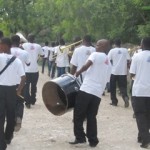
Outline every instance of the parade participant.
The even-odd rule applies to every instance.
[[[144,148],[150,148],[150,131],[149,133],[150,125],[150,80],[149,76],[150,72],[150,37],[147,37],[142,40],[141,46],[143,51],[139,53],[138,53],[133,57],[130,70],[131,76],[134,80],[132,91],[132,98],[134,105],[134,107],[133,107],[136,119],[138,129],[139,133],[138,138],[138,142],[142,143],[141,147]]]
[[[66,48],[65,47],[65,41],[62,39],[60,39],[60,46],[59,46],[55,49],[55,53],[57,54],[56,60],[57,70],[57,77],[59,77],[64,74],[66,73],[66,67],[70,66],[69,65],[69,61],[68,52],[69,52],[67,48],[65,49],[62,48]],[[62,50],[60,49],[64,49]]]
[[[55,57],[55,42],[52,42],[51,44],[51,48],[50,46],[48,57],[49,61],[49,75],[51,78],[52,80],[54,78],[55,74],[55,67],[56,69],[55,60],[57,60],[53,57]]]
[[[116,96],[116,86],[118,82],[119,89],[121,93],[121,95],[125,103],[124,107],[129,107],[129,98],[127,94],[127,67],[130,61],[130,57],[126,48],[122,48],[121,45],[121,41],[120,39],[116,39],[115,42],[115,48],[111,49],[108,54],[108,56],[110,60],[112,63],[112,70],[110,82],[110,89],[111,101],[112,101],[111,105],[113,106],[117,106],[118,102],[118,100]]]
[[[45,45],[46,46],[42,47],[42,48],[44,52],[43,62],[42,65],[42,73],[44,73],[45,63],[47,62],[48,64],[48,56],[50,49],[49,45],[48,47],[49,44],[46,40]],[[49,74],[49,66],[48,68],[48,76]]]
[[[20,42],[20,37],[17,35],[15,35],[11,37],[12,44],[11,53],[13,55],[20,59],[24,67],[24,71],[25,69],[25,65],[29,66],[30,65],[30,61],[28,52],[19,48]],[[17,100],[16,113],[16,122],[15,131],[19,131],[20,130],[23,116],[24,108],[24,99],[19,96],[17,96]],[[18,85],[19,87],[20,80],[21,80],[19,76],[18,79],[17,87]],[[22,94],[23,98],[24,96],[24,91]]]
[[[10,54],[11,42],[12,41],[8,38],[2,38],[0,41],[0,49],[5,53],[1,53],[0,56],[0,150],[5,150],[7,146],[6,144],[10,144],[13,137],[14,128],[15,124],[15,119],[16,101],[16,96],[21,94],[22,90],[24,86],[25,80],[25,74],[22,63],[19,59]],[[16,88],[16,84],[18,84],[18,77],[22,78],[21,79],[20,83],[17,89]],[[5,130],[4,132],[4,127],[5,119],[6,117],[6,125]],[[5,67],[5,71],[4,69]]]
[[[98,41],[97,44],[96,48],[96,52],[93,52],[88,59],[86,64],[77,71],[76,74],[77,78],[81,73],[87,71],[79,92],[76,98],[75,106],[74,111],[74,132],[75,138],[76,138],[74,142],[70,142],[70,144],[74,144],[85,143],[86,141],[86,136],[87,136],[89,143],[90,147],[95,147],[99,142],[98,138],[97,137],[97,124],[96,117],[101,99],[101,97],[104,91],[106,84],[108,81],[110,77],[111,71],[111,64],[108,59],[107,55],[105,53],[107,50],[109,46],[109,41],[104,39]],[[85,117],[87,118],[87,132],[86,134],[84,133],[83,124]]]
[[[28,41],[29,41],[28,43],[24,43],[22,46],[24,50],[25,50],[29,53],[30,61],[31,61],[30,66],[25,66],[26,77],[25,94],[25,99],[26,103],[25,104],[27,108],[30,108],[32,103],[32,105],[34,105],[36,101],[37,84],[39,76],[38,65],[37,61],[39,56],[39,55],[44,56],[43,50],[42,49],[40,45],[35,43],[34,44],[34,39],[35,39],[34,35],[30,34],[28,37]]]
[[[95,48],[91,46],[91,37],[89,35],[85,35],[87,36],[84,36],[82,46],[79,47],[75,49],[74,54],[73,52],[72,58],[70,62],[72,66],[71,69],[71,74],[73,74],[74,75],[76,71],[78,71],[85,63],[87,59],[93,51],[94,52],[95,52]],[[83,77],[80,77],[83,78],[84,76],[85,74],[86,73],[82,73],[82,74]]]

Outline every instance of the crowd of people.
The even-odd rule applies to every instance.
[[[129,98],[127,90],[127,76],[129,71],[131,75],[132,85],[132,93],[131,99],[138,130],[138,141],[141,145],[142,148],[150,148],[150,135],[149,131],[150,127],[150,81],[149,77],[150,69],[150,37],[143,38],[141,42],[141,49],[131,57],[126,48],[121,47],[121,39],[114,39],[114,47],[112,47],[109,40],[105,39],[98,40],[95,47],[92,45],[91,38],[89,35],[84,36],[80,45],[74,45],[77,47],[71,49],[71,56],[70,53],[70,48],[66,47],[64,39],[60,39],[59,43],[53,41],[49,47],[49,42],[45,41],[45,46],[43,47],[35,42],[35,37],[32,33],[28,37],[28,42],[20,44],[20,37],[14,34],[11,38],[3,37],[3,32],[0,30],[0,150],[5,150],[13,138],[14,131],[19,131],[21,127],[24,111],[24,102],[27,109],[30,109],[36,102],[37,84],[39,76],[38,61],[39,57],[42,57],[42,73],[44,73],[45,64],[48,64],[48,74],[51,79],[59,77],[67,72],[69,72],[77,77],[82,84],[76,98],[73,117],[75,141],[69,143],[73,145],[85,143],[87,137],[90,147],[96,147],[99,142],[97,135],[97,122],[96,118],[103,93],[108,82],[110,86],[110,91],[111,107],[117,107],[118,101],[116,94],[116,89],[118,88],[123,99],[125,108],[129,107]],[[86,133],[84,132],[83,123],[86,117],[87,123],[87,129]],[[6,120],[6,128],[4,125]]]

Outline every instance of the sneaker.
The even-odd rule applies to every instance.
[[[14,130],[16,132],[17,132],[21,129],[22,121],[23,120],[19,117],[18,116],[16,120],[16,124]]]

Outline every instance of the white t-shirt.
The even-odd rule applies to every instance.
[[[102,95],[106,86],[106,83],[110,80],[111,70],[111,64],[106,54],[105,53],[93,52],[88,59],[89,60],[93,62],[93,63],[87,71],[83,81],[83,83],[80,88],[80,90],[85,92],[96,96],[100,98],[101,98]]]
[[[18,77],[20,77],[20,78],[25,75],[25,73],[22,62],[17,58],[16,58],[8,67],[0,76],[0,85],[9,86],[14,86],[18,84]],[[0,71],[5,67],[8,62],[13,56],[13,55],[1,53],[0,56]]]
[[[68,49],[67,48],[65,49],[61,52],[60,50],[61,48],[65,48],[65,46],[57,46],[59,47],[55,47],[55,53],[57,54],[56,61],[57,67],[68,67],[69,65]]]
[[[50,50],[50,47],[46,46],[45,46],[43,47],[42,47],[44,54],[44,58],[48,58],[48,54]]]
[[[75,49],[75,50],[72,56],[70,63],[75,66],[77,67],[77,71],[81,69],[81,68],[86,62],[88,58],[91,54],[92,53],[96,51],[94,47],[91,46],[89,47],[83,45],[79,47]],[[83,79],[85,75],[85,73],[86,72],[82,73]]]
[[[131,66],[130,68],[130,72],[131,74],[135,74],[134,82],[132,90],[132,94],[133,96],[142,97],[150,97],[150,51],[146,50],[145,50],[141,52],[136,54],[132,60]]]
[[[49,57],[49,61],[54,61],[55,60],[54,56],[55,52],[55,47],[50,47],[49,51],[50,53]]]
[[[11,54],[15,56],[21,60],[25,70],[25,66],[26,64],[30,64],[30,62],[29,53],[27,51],[23,50],[18,47],[12,47],[11,50]]]
[[[30,61],[28,52],[17,47],[12,47],[11,50],[11,54],[15,56],[20,59],[23,65],[24,69],[25,72],[25,68],[26,64],[30,64]],[[21,79],[18,75],[18,85],[20,83]]]
[[[111,62],[112,60],[112,74],[115,75],[127,75],[127,61],[130,60],[130,57],[127,49],[125,48],[114,48],[113,50],[112,48],[108,54],[108,57]]]
[[[44,53],[40,45],[35,43],[24,43],[22,46],[24,50],[26,50],[29,54],[30,59],[31,61],[30,66],[25,66],[25,72],[30,73],[34,73],[38,72],[38,63],[37,62],[39,54],[40,55],[44,55]]]

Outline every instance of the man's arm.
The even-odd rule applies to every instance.
[[[78,71],[76,73],[76,77],[77,77],[82,73],[88,69],[93,63],[91,60],[88,60],[86,64]]]
[[[25,75],[21,77],[21,81],[17,89],[17,94],[18,96],[22,94],[21,93],[25,85],[26,78]]]
[[[73,76],[75,74],[77,70],[77,66],[72,65],[71,68],[70,74],[71,73]]]

